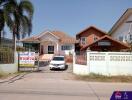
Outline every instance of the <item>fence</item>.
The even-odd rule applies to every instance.
[[[74,55],[73,60],[74,64],[73,62],[73,72],[76,74],[88,75],[89,73],[93,73],[105,75],[132,75],[132,53],[130,52],[87,52],[87,63],[86,65],[80,64],[75,63],[76,59],[76,55]]]
[[[13,41],[10,39],[3,39],[1,40],[0,49],[0,64],[7,64],[14,63],[14,54],[13,45]]]
[[[76,52],[75,61],[76,64],[86,65],[87,63],[87,53],[85,52]]]

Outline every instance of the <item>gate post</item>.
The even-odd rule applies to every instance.
[[[90,74],[90,51],[88,50],[86,51],[87,57],[87,64],[88,70],[88,74]]]

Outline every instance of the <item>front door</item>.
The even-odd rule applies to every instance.
[[[54,46],[48,46],[48,54],[54,54]]]
[[[43,50],[44,52],[44,47],[45,46],[41,45],[41,49],[40,52],[41,50],[40,54],[44,54]]]

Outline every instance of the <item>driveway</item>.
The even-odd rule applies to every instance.
[[[55,72],[55,71],[48,72],[41,71],[43,72],[37,72],[26,74],[24,74],[20,76],[18,76],[13,79],[13,78],[10,80],[4,83],[0,83],[0,100],[109,100],[110,97],[113,91],[118,90],[132,90],[132,84],[130,83],[112,83],[94,82],[88,82],[75,80],[73,74],[66,71],[59,71]]]

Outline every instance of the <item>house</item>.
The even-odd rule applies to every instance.
[[[79,51],[84,51],[88,49],[88,50],[95,51],[118,51],[126,49],[130,48],[129,47],[129,46],[125,44],[120,42],[121,41],[116,40],[111,37],[107,35],[107,33],[93,26],[91,26],[89,27],[78,33],[77,32],[76,38],[78,41],[78,43],[76,43],[76,49],[74,50]]]
[[[110,37],[111,36],[115,39],[120,41],[126,43],[132,42],[132,8],[128,8],[130,9],[127,9],[124,13],[119,19],[113,26],[110,30],[109,33]]]
[[[74,50],[74,45],[76,41],[75,38],[69,36],[65,33],[60,31],[45,31],[40,34],[36,36],[32,36],[32,37],[20,40],[22,43],[23,41],[23,45],[27,51],[31,51],[40,52],[40,55],[47,54],[56,54],[67,55],[71,54]]]

